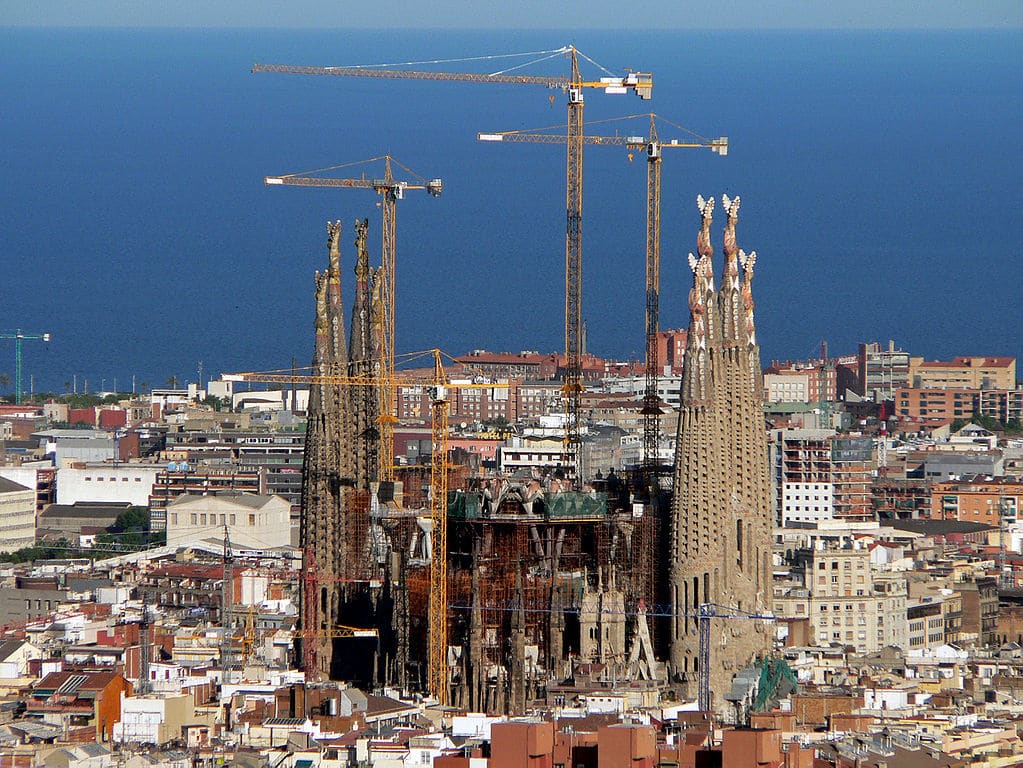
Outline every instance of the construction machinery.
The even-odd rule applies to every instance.
[[[233,611],[234,583],[233,576],[234,556],[230,541],[229,525],[225,524],[224,529],[223,556],[223,568],[221,616],[221,624],[222,628],[220,652],[221,668],[221,685],[228,683],[232,668],[233,656],[233,634],[234,622]]]
[[[383,481],[393,481],[393,427],[395,418],[391,409],[391,391],[387,385],[394,373],[396,258],[396,202],[403,199],[408,191],[423,190],[435,198],[441,195],[443,187],[442,179],[426,180],[388,154],[367,160],[280,176],[266,176],[263,184],[271,186],[319,187],[374,190],[381,197],[382,219],[382,277],[380,292],[383,307],[381,349],[383,373],[381,380],[384,384],[379,387],[380,421],[379,478]],[[325,177],[318,174],[383,161],[384,167],[383,177],[366,178],[365,174],[356,178],[341,178]],[[413,181],[395,179],[391,164],[397,165],[412,177]]]
[[[699,668],[697,672],[698,676],[698,705],[700,711],[709,711],[712,705],[710,686],[710,654],[711,640],[710,635],[711,623],[713,619],[735,620],[752,620],[775,621],[776,617],[771,614],[762,614],[746,611],[736,607],[724,606],[712,603],[703,603],[698,606],[697,618],[699,637]]]
[[[829,395],[829,383],[835,364],[828,357],[828,345],[826,340],[821,340],[821,356],[817,372],[819,429],[831,429],[831,403]]]
[[[31,333],[18,329],[12,333],[0,333],[0,340],[15,340],[16,370],[15,376],[16,396],[16,404],[21,404],[23,396],[22,373],[22,344],[24,340],[40,340],[44,342],[49,342],[51,337],[50,333]]]
[[[289,370],[263,373],[251,372],[224,375],[224,380],[283,384],[302,383],[316,385],[388,387],[391,393],[399,385],[417,386],[432,385],[432,449],[430,480],[430,516],[432,523],[432,548],[429,601],[428,672],[429,689],[442,705],[447,704],[448,690],[446,679],[448,635],[447,560],[448,406],[448,390],[508,388],[509,384],[480,381],[477,376],[471,381],[451,381],[444,368],[441,349],[433,349],[428,352],[433,362],[432,382],[421,377],[403,376],[398,372],[385,381],[372,374],[353,375],[301,374]],[[304,579],[307,596],[303,603],[303,629],[318,627],[316,590],[320,581],[311,551],[307,546],[304,555]],[[303,643],[303,665],[306,670],[316,669],[315,643]],[[339,627],[343,633],[355,628]],[[412,359],[425,353],[410,353]],[[338,634],[339,638],[359,635]],[[314,632],[308,636],[322,636]]]
[[[649,487],[656,481],[658,470],[657,450],[660,421],[657,360],[657,336],[659,328],[661,187],[662,152],[664,148],[709,148],[713,152],[722,156],[727,155],[728,137],[710,138],[701,136],[673,123],[669,124],[690,134],[694,140],[682,141],[675,139],[663,143],[659,138],[657,128],[657,116],[654,112],[641,115],[633,115],[600,122],[604,123],[649,116],[649,136],[626,135],[600,136],[583,134],[580,141],[584,144],[606,146],[621,146],[629,150],[630,162],[634,151],[645,150],[647,157],[647,183],[646,206],[647,217],[645,259],[645,381],[643,407],[644,424],[642,461],[645,484]],[[571,141],[566,135],[540,132],[509,131],[497,133],[478,133],[477,140],[486,142],[545,143],[559,144]]]
[[[251,71],[277,73],[389,79],[404,79],[530,85],[563,90],[568,96],[566,196],[565,303],[565,380],[563,390],[566,410],[565,449],[567,464],[573,465],[581,434],[582,352],[583,331],[581,305],[582,263],[582,223],[583,113],[585,89],[600,89],[610,94],[636,93],[641,99],[648,100],[652,96],[653,79],[650,73],[628,72],[623,76],[616,76],[577,50],[574,45],[552,50],[478,57],[479,60],[531,56],[536,59],[492,74],[408,70],[388,67],[446,63],[439,60],[392,65],[328,67],[256,64]],[[571,73],[567,76],[509,74],[513,70],[563,55],[569,59]],[[579,66],[580,56],[608,74],[595,80],[583,80]]]

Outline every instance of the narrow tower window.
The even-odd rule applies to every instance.
[[[737,558],[737,562],[740,569],[743,569],[743,523],[742,519],[736,519],[736,538]]]

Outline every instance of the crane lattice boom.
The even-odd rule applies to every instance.
[[[646,251],[645,381],[643,413],[644,417],[643,464],[645,480],[649,486],[656,481],[658,440],[660,417],[657,364],[657,336],[659,328],[661,170],[662,152],[663,148],[707,148],[723,156],[727,154],[728,137],[711,138],[699,137],[700,141],[680,141],[676,138],[662,143],[658,136],[655,113],[649,113],[649,136],[627,135],[600,136],[583,134],[580,128],[577,140],[586,145],[609,146],[623,146],[630,150],[645,149],[648,161]],[[477,134],[478,141],[495,142],[556,144],[571,144],[571,124],[568,134],[516,131]],[[640,116],[632,115],[620,119],[627,120]]]
[[[582,380],[581,357],[582,324],[581,297],[582,275],[582,245],[583,93],[585,89],[601,89],[608,94],[623,94],[631,91],[646,101],[652,97],[653,79],[651,73],[629,72],[622,76],[611,75],[594,80],[582,78],[579,67],[579,51],[571,45],[539,54],[566,55],[570,62],[570,76],[554,76],[496,73],[445,72],[357,66],[326,67],[271,64],[256,64],[252,71],[293,74],[390,79],[405,79],[527,85],[533,85],[562,90],[568,94],[568,114],[566,175],[565,328],[566,373],[563,390],[567,414],[564,447],[568,466],[575,466],[575,455],[581,435],[581,406]]]
[[[441,179],[424,180],[420,183],[412,183],[394,178],[391,162],[400,165],[390,154],[368,160],[310,172],[265,177],[264,183],[269,186],[287,186],[368,189],[376,192],[382,197],[382,282],[380,293],[384,311],[380,342],[383,359],[383,374],[379,390],[380,418],[379,480],[393,481],[393,426],[395,419],[392,410],[392,394],[388,385],[394,373],[396,282],[396,202],[402,199],[408,190],[422,190],[434,197],[439,197],[444,186]],[[337,178],[314,175],[322,172],[359,164],[371,163],[380,160],[384,160],[384,174],[382,178]]]

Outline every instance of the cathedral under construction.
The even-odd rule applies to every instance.
[[[615,681],[642,696],[696,696],[701,675],[711,694],[705,704],[719,709],[734,674],[770,648],[770,624],[736,619],[764,614],[770,605],[770,489],[752,289],[755,254],[740,250],[736,240],[739,200],[724,197],[723,268],[716,282],[711,235],[714,200],[699,199],[697,254],[688,256],[694,279],[689,296],[690,325],[682,378],[681,405],[673,468],[652,485],[636,477],[587,478],[535,472],[507,476],[455,464],[438,441],[422,465],[391,467],[394,457],[379,454],[389,405],[371,381],[381,377],[381,271],[370,267],[365,221],[355,223],[355,293],[347,332],[341,288],[341,222],[328,223],[328,268],[315,276],[316,336],[305,457],[301,534],[304,561],[300,655],[309,680],[333,678],[432,694],[441,702],[478,711],[520,713],[540,697],[554,704],[570,685]],[[435,394],[434,421],[443,416],[443,394]]]

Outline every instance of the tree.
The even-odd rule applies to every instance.
[[[0,373],[0,389],[6,389],[10,385],[11,381],[10,376],[6,373]]]
[[[230,401],[226,398],[221,398],[214,395],[208,395],[203,399],[202,404],[212,408],[214,411],[219,412],[223,410],[230,411]]]
[[[145,507],[131,507],[120,513],[114,524],[105,532],[97,535],[97,545],[116,545],[120,548],[127,549],[140,549],[150,546],[163,544],[166,540],[165,533],[151,534],[150,527],[150,510]]]

